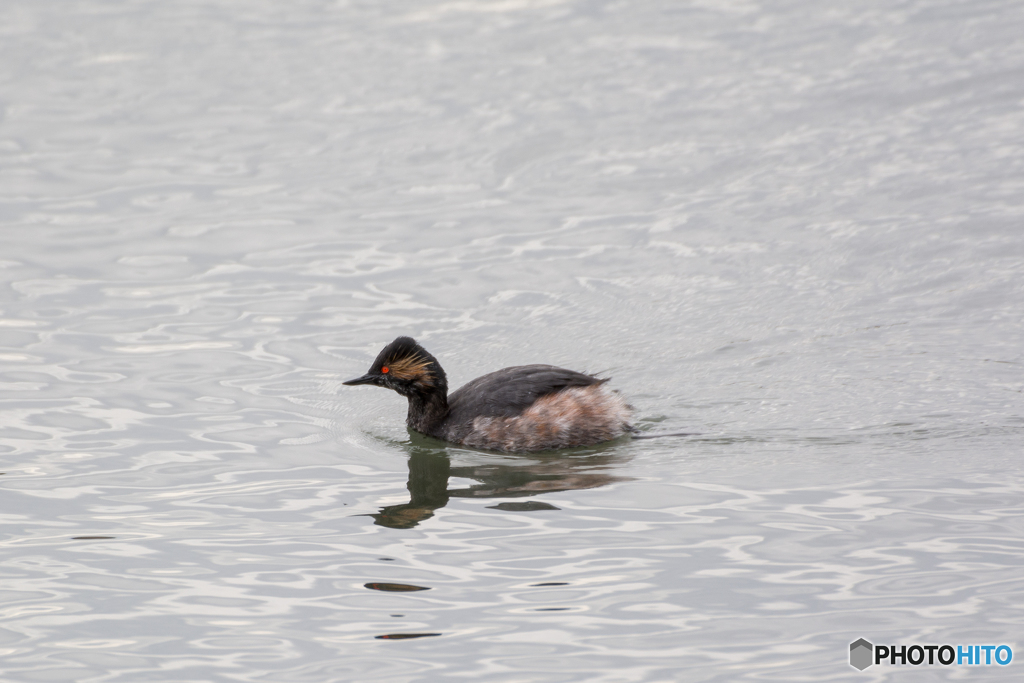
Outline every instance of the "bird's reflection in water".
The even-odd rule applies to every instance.
[[[409,453],[409,475],[407,487],[410,494],[410,503],[382,507],[379,513],[371,515],[377,525],[400,529],[408,529],[433,516],[434,511],[445,506],[451,497],[474,498],[499,498],[532,496],[543,493],[596,488],[629,478],[606,473],[627,459],[612,445],[599,446],[559,453],[508,456],[503,454],[473,453],[479,464],[452,465],[448,448],[441,442],[410,432],[410,442],[403,445]],[[448,489],[449,477],[475,480],[480,483],[466,488]]]

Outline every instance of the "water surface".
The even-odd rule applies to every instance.
[[[1024,233],[1024,8],[1013,2],[665,2],[522,0],[395,2],[36,2],[0,8],[0,403],[1,501],[0,673],[10,681],[582,681],[597,682],[1019,679],[1018,667],[849,667],[849,642],[1010,644],[1024,658],[1024,476]],[[397,335],[412,334],[443,362],[453,387],[501,366],[542,362],[603,374],[632,401],[644,432],[700,432],[697,437],[618,441],[571,451],[517,457],[451,447],[406,431],[402,398],[377,389],[341,387]]]

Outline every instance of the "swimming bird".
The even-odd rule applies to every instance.
[[[372,385],[394,390],[408,399],[407,426],[417,432],[452,443],[477,448],[513,453],[532,452],[590,445],[610,440],[631,431],[631,408],[619,394],[604,386],[608,380],[550,365],[539,364],[509,367],[478,377],[449,395],[446,374],[436,359],[411,337],[401,336],[386,346],[378,355],[366,374],[342,383],[346,385]]]

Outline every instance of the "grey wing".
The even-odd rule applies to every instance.
[[[513,417],[520,414],[540,398],[569,387],[583,387],[608,381],[586,374],[549,365],[526,365],[506,368],[480,377],[466,384],[449,397],[449,403],[451,419],[457,422],[469,421],[477,417]]]

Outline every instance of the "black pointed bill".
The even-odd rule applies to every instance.
[[[362,376],[345,381],[342,384],[351,386],[367,384],[373,384],[376,382],[377,376],[369,373]]]

